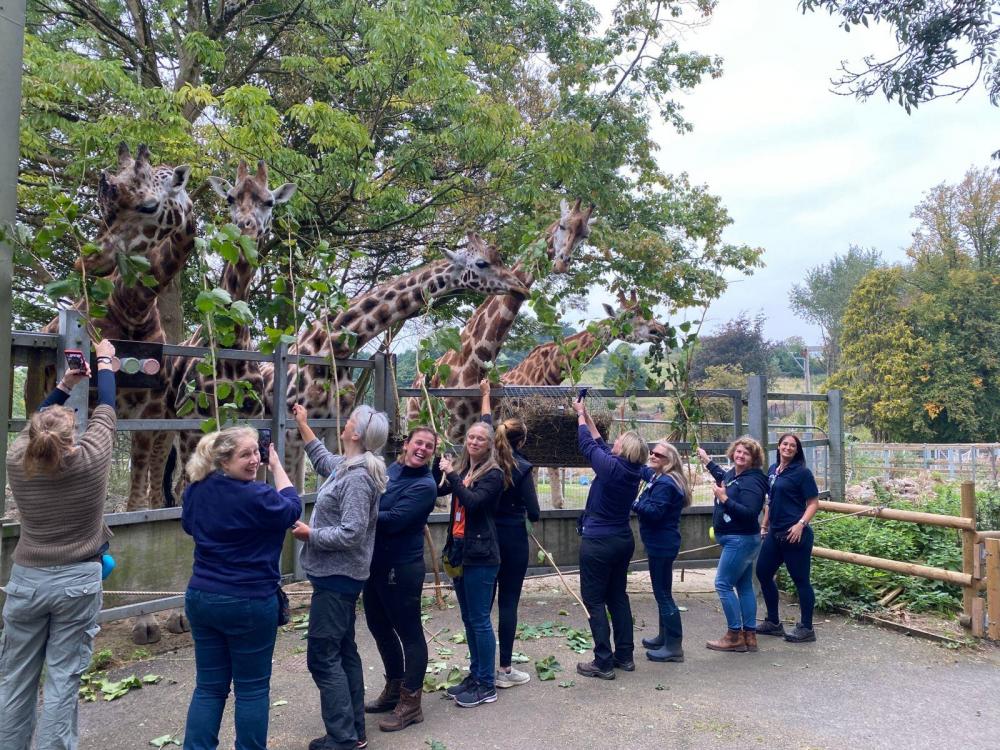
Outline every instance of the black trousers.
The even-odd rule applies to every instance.
[[[375,641],[383,662],[387,679],[403,679],[403,687],[413,692],[422,688],[428,657],[427,645],[422,631],[421,614],[421,597],[426,565],[422,559],[417,562],[385,568],[373,567],[364,589],[363,602],[367,625]]]
[[[307,643],[307,666],[320,692],[321,715],[327,732],[325,748],[344,750],[356,747],[358,740],[365,737],[364,690],[363,668],[355,640],[355,629],[357,596],[317,588],[312,595]]]
[[[600,669],[611,669],[614,660],[627,661],[632,659],[634,647],[632,614],[626,589],[628,566],[635,548],[634,539],[630,530],[622,533],[598,537],[585,537],[581,540],[580,561],[580,574],[581,596],[590,614],[589,624],[594,642],[595,662]],[[611,646],[612,628],[614,637],[614,651]]]
[[[499,665],[503,667],[511,666],[513,647],[518,619],[518,606],[528,565],[529,548],[527,531],[523,524],[515,526],[496,525],[501,560],[496,584],[494,588],[494,597],[498,602],[498,621]]]

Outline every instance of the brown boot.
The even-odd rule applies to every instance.
[[[721,639],[714,641],[708,641],[705,646],[711,650],[729,652],[738,652],[742,653],[747,651],[747,647],[743,631],[727,629],[726,633]]]
[[[393,710],[399,704],[402,679],[392,679],[386,678],[386,684],[381,693],[373,701],[366,703],[364,709],[366,713],[380,713]]]
[[[756,632],[755,630],[751,630],[743,629],[743,634],[747,652],[751,652],[755,653],[759,651]]]
[[[422,722],[423,718],[421,706],[422,689],[411,691],[401,687],[399,701],[392,714],[379,721],[379,729],[384,732],[400,731],[411,724]]]

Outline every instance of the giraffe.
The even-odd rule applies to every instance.
[[[351,300],[346,310],[332,317],[325,315],[310,325],[299,337],[292,349],[294,354],[346,359],[388,328],[421,312],[430,300],[464,290],[476,291],[492,295],[509,293],[524,298],[529,292],[520,278],[511,270],[504,267],[495,248],[488,246],[476,233],[468,232],[466,247],[453,251],[444,250],[446,259],[433,262],[382,284]],[[328,378],[316,373],[316,367],[291,364],[289,368],[286,395],[287,409],[298,402],[304,405],[310,419],[335,419],[338,410],[346,418],[354,401],[353,387],[344,368],[338,368],[332,387]],[[302,488],[304,445],[294,430],[286,439],[285,464],[298,487]],[[273,401],[274,375],[272,363],[262,363],[261,370],[264,380],[264,404],[269,409]]]
[[[533,348],[519,364],[501,376],[502,385],[547,386],[559,385],[569,374],[571,361],[581,359],[588,363],[604,350],[614,339],[613,323],[625,319],[631,325],[631,332],[621,338],[629,343],[650,343],[662,339],[667,333],[666,327],[661,323],[646,316],[638,304],[637,295],[633,292],[630,300],[619,294],[621,310],[617,312],[608,304],[603,305],[608,317],[585,330],[565,338],[561,345],[556,342],[548,342]]]
[[[298,187],[293,183],[286,183],[272,191],[268,186],[268,171],[264,160],[258,161],[256,173],[251,175],[246,161],[241,159],[238,166],[235,186],[220,177],[210,176],[207,181],[213,190],[227,201],[232,223],[246,236],[256,241],[258,263],[251,263],[242,250],[235,263],[226,262],[221,275],[220,287],[228,292],[233,301],[247,300],[260,261],[265,257],[270,234],[274,207],[290,200]],[[167,362],[168,391],[167,406],[172,416],[176,416],[177,410],[190,395],[186,383],[193,382],[197,392],[213,393],[218,382],[245,381],[255,393],[262,394],[264,389],[259,362],[246,360],[218,360],[216,378],[200,373],[196,367],[198,357],[172,357]],[[202,432],[189,430],[179,433],[179,461],[183,478],[183,468],[202,436]],[[151,476],[161,476],[165,468],[167,455],[174,434],[164,432],[152,459]],[[252,350],[249,326],[237,323],[234,328],[235,338],[232,349]],[[246,418],[261,418],[264,413],[263,403],[255,399],[245,399],[240,406],[240,415]],[[204,346],[204,337],[200,327],[182,346]],[[183,487],[183,479],[178,482],[178,488]]]
[[[182,269],[194,245],[195,223],[192,203],[186,191],[190,170],[188,166],[151,166],[149,148],[141,144],[133,160],[127,145],[123,143],[118,147],[118,172],[112,175],[102,172],[98,189],[98,202],[104,225],[95,242],[101,251],[83,259],[82,267],[92,274],[109,273],[113,285],[104,316],[93,320],[94,327],[107,339],[157,343],[165,343],[157,302],[158,296]],[[149,481],[148,458],[155,441],[155,433],[145,431],[132,433],[131,474],[129,497],[129,509],[160,492],[160,483]],[[165,388],[119,390],[116,407],[119,418],[142,419],[162,418],[166,415],[165,378],[162,369],[156,376]],[[142,256],[149,262],[152,281],[127,284],[116,266],[119,253]],[[73,307],[85,315],[89,314],[86,300],[79,300]],[[42,330],[49,333],[59,332],[57,318]],[[54,387],[54,371],[52,367],[50,376]]]
[[[430,381],[429,387],[474,388],[486,374],[488,363],[494,361],[516,318],[524,298],[511,295],[490,297],[477,308],[460,333],[461,350],[447,352],[435,362],[438,367],[445,363],[451,370],[444,383],[436,376]],[[571,207],[565,199],[560,202],[560,218],[545,230],[546,251],[556,273],[566,273],[573,253],[578,245],[589,237],[593,204],[583,211],[580,199]],[[448,439],[454,444],[459,444],[467,429],[480,418],[478,399],[447,397],[443,400],[452,419],[447,430]],[[407,404],[407,421],[414,422],[420,413],[420,399],[410,397]],[[513,269],[526,287],[531,287],[535,279],[519,262]],[[413,387],[421,387],[423,375],[416,377]]]

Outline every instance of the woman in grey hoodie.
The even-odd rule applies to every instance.
[[[307,644],[307,666],[320,692],[321,712],[327,734],[310,742],[309,750],[350,750],[366,746],[363,671],[355,640],[355,616],[357,599],[368,576],[373,549],[379,499],[386,486],[386,468],[380,452],[388,436],[388,420],[385,414],[363,405],[353,411],[342,431],[343,456],[330,453],[308,425],[304,408],[297,404],[292,410],[308,455],[317,473],[326,478],[319,490],[309,525],[297,521],[291,534],[305,543],[301,554],[301,564],[313,586]]]

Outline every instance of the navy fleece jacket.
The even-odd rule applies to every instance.
[[[633,509],[639,518],[640,536],[649,556],[675,558],[680,550],[681,538],[679,529],[681,514],[684,504],[684,493],[672,477],[654,473],[649,467],[642,467],[642,480],[648,483],[633,505]]]
[[[424,531],[428,516],[433,510],[437,493],[437,489],[429,467],[411,468],[394,461],[387,469],[388,484],[379,501],[372,568],[389,568],[393,566],[418,562],[423,559]]]
[[[578,522],[579,533],[586,537],[604,536],[630,531],[629,518],[633,502],[636,498],[641,477],[642,464],[630,462],[620,456],[613,455],[609,447],[602,438],[593,438],[587,426],[581,424],[578,428],[578,440],[580,452],[588,459],[597,476],[590,487],[585,508]]]
[[[759,518],[768,492],[768,479],[759,468],[748,469],[738,475],[733,468],[726,470],[711,460],[706,467],[716,481],[726,488],[727,502],[722,503],[715,499],[713,514],[713,527],[717,536],[726,534],[739,535],[759,534],[760,530]]]

